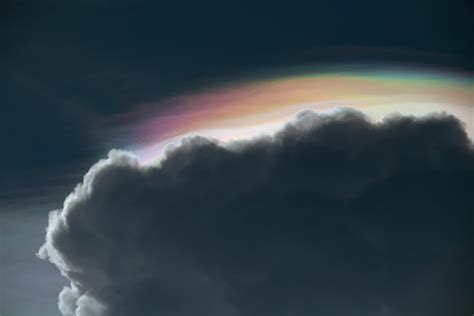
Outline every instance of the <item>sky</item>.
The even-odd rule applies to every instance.
[[[156,298],[162,303],[147,311],[162,315],[187,316],[193,310],[205,315],[348,315],[439,315],[450,310],[472,313],[472,264],[473,260],[472,218],[467,189],[473,180],[472,143],[474,133],[473,92],[473,5],[468,1],[318,1],[266,2],[227,1],[171,2],[115,0],[44,1],[10,0],[1,2],[1,29],[6,43],[0,57],[6,76],[2,76],[1,130],[0,225],[0,285],[0,316],[61,315],[131,315]],[[77,229],[77,235],[64,231],[58,220],[48,224],[48,212],[63,208],[64,220]],[[161,236],[137,218],[148,218],[153,223],[163,222],[181,234]],[[88,189],[96,199],[86,200],[81,189],[71,193],[79,182],[88,187],[85,176],[102,184]],[[199,211],[194,223],[185,220],[191,206]],[[159,265],[169,277],[160,280],[152,267]],[[117,274],[131,275],[139,268],[140,280],[123,279]],[[123,241],[114,231],[127,230],[131,238]],[[235,216],[231,211],[251,210],[248,216]],[[110,194],[124,197],[120,208]],[[175,204],[161,194],[186,200]],[[285,236],[285,241],[268,238],[268,234]],[[150,215],[151,209],[168,210],[159,215]],[[403,184],[404,175],[410,177],[413,187]],[[284,256],[306,262],[300,267]],[[130,190],[121,191],[113,183],[121,183]],[[199,254],[187,242],[194,238]],[[427,311],[428,301],[441,302]],[[280,183],[300,183],[294,189]],[[228,261],[233,255],[240,268]],[[103,283],[90,282],[99,275]],[[62,263],[56,251],[69,261]],[[76,217],[83,212],[88,222]],[[136,226],[123,226],[127,219]],[[307,173],[298,169],[307,163]],[[166,254],[149,257],[148,252]],[[312,216],[310,204],[318,210]],[[218,176],[227,174],[228,183]],[[347,142],[349,136],[359,141]]]

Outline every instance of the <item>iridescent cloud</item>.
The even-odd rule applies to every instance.
[[[339,107],[351,107],[362,111],[374,120],[379,121],[388,114],[397,113],[416,116],[445,111],[458,117],[465,123],[468,134],[474,139],[474,80],[472,76],[459,73],[417,69],[359,67],[344,71],[336,70],[296,69],[269,74],[250,79],[227,83],[199,91],[185,94],[167,100],[166,112],[154,110],[164,108],[157,105],[149,104],[138,114],[139,120],[130,129],[131,147],[145,163],[156,159],[168,143],[176,142],[185,135],[197,134],[225,141],[247,138],[274,131],[301,110],[329,111]]]

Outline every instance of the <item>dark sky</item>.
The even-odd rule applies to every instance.
[[[49,265],[36,259],[34,254],[43,242],[48,210],[61,207],[63,200],[92,164],[105,155],[115,144],[111,142],[108,120],[111,116],[129,111],[146,102],[155,101],[212,83],[238,77],[261,69],[312,64],[350,63],[413,64],[432,67],[446,67],[470,73],[474,70],[474,49],[472,33],[474,29],[473,4],[468,0],[378,1],[247,1],[160,1],[94,0],[60,1],[7,0],[1,2],[1,33],[5,40],[0,55],[2,69],[6,70],[1,82],[0,141],[3,147],[0,168],[0,215],[2,247],[0,255],[5,259],[0,270],[2,281],[9,285],[9,292],[1,292],[0,313],[14,316],[51,315],[56,309],[57,295],[63,283]],[[454,261],[462,268],[466,261]],[[37,307],[33,312],[28,305]]]
[[[442,1],[310,1],[306,2],[226,1],[107,1],[103,0],[59,1],[7,1],[2,2],[2,33],[6,38],[1,60],[6,70],[1,116],[2,144],[10,154],[3,158],[7,167],[0,183],[3,195],[24,190],[25,177],[31,180],[31,172],[48,170],[48,177],[65,174],[59,169],[83,164],[80,174],[99,154],[104,155],[110,145],[105,143],[102,120],[110,115],[126,111],[145,102],[158,100],[196,86],[264,68],[312,63],[343,62],[408,62],[455,67],[464,70],[473,70],[472,7],[468,0]]]

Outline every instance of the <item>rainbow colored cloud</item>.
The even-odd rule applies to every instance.
[[[301,110],[329,111],[339,107],[351,107],[362,111],[377,122],[393,112],[408,115],[424,115],[434,112],[445,112],[455,115],[465,123],[468,134],[474,140],[474,78],[467,74],[417,69],[359,67],[344,71],[335,70],[297,69],[268,74],[255,78],[217,85],[204,90],[185,94],[166,100],[168,104],[166,112],[158,112],[155,108],[162,108],[154,104],[148,104],[138,113],[139,123],[131,125],[132,148],[145,163],[157,158],[167,144],[179,141],[184,135],[197,134],[223,141],[242,139],[273,132]]]

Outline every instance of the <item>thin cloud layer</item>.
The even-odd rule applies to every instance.
[[[59,308],[64,315],[89,316],[161,315],[170,316],[207,316],[408,315],[466,315],[473,311],[474,277],[472,272],[474,239],[472,231],[474,203],[471,194],[474,178],[474,151],[461,123],[452,116],[438,115],[422,118],[393,116],[378,124],[372,123],[360,112],[346,109],[331,114],[303,113],[273,136],[222,145],[212,140],[199,137],[187,138],[178,146],[168,151],[164,159],[154,165],[142,166],[130,152],[114,151],[91,168],[80,185],[66,198],[63,209],[51,212],[46,241],[38,255],[54,263],[72,283],[59,294]]]

